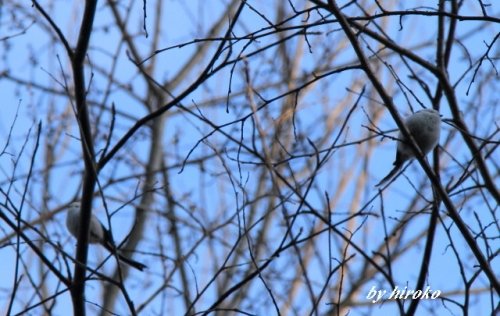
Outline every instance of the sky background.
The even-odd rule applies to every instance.
[[[80,196],[83,166],[77,125],[62,118],[73,116],[67,95],[62,93],[65,80],[71,81],[70,61],[38,12],[27,3],[3,1],[5,5],[0,14],[0,90],[3,105],[0,109],[0,148],[6,147],[6,152],[0,156],[1,189],[10,190],[14,202],[20,203],[35,144],[37,123],[42,122],[41,143],[34,164],[34,171],[21,217],[28,222],[46,214],[53,214],[43,225],[49,239],[60,244],[70,254],[76,241],[65,231],[63,206]],[[225,173],[231,169],[231,178],[250,189],[258,182],[255,164],[237,164],[238,145],[217,132],[198,143],[214,129],[195,116],[197,112],[216,124],[226,124],[252,113],[243,92],[245,64],[240,62],[216,73],[199,88],[181,101],[181,105],[192,110],[195,115],[176,107],[168,111],[164,142],[165,161],[171,165],[172,189],[186,211],[183,218],[188,225],[181,229],[187,250],[200,237],[188,230],[190,215],[202,204],[206,211],[196,216],[211,223],[235,220],[238,206],[246,201],[242,190],[238,196],[227,182]],[[89,47],[87,74],[92,118],[101,122],[95,147],[98,154],[104,147],[111,114],[98,106],[114,103],[119,114],[111,140],[112,145],[140,118],[148,113],[139,96],[145,95],[146,85],[131,62],[106,2],[100,0]],[[469,62],[476,63],[500,29],[498,23],[479,28],[480,22],[460,22],[456,32],[462,39],[454,49],[448,69],[464,112],[483,119],[469,122],[471,131],[482,136],[490,134],[498,121],[498,72],[498,44],[491,50],[491,60],[485,61],[479,72],[486,82],[482,98],[466,92],[472,79]],[[159,81],[171,81],[200,45],[193,40],[205,38],[207,31],[222,13],[228,1],[189,1],[167,1],[158,47],[170,49],[158,53],[153,77]],[[373,185],[391,169],[396,143],[379,137],[377,147],[367,165],[360,164],[355,145],[334,151],[318,174],[308,201],[321,210],[327,192],[332,198],[339,186],[336,170],[349,169],[355,177],[368,176],[362,200],[368,211],[377,213],[381,204]],[[106,167],[100,175],[100,182],[107,183],[112,179],[132,178],[105,188],[109,211],[120,210],[111,218],[115,240],[122,240],[132,228],[133,205],[120,206],[134,199],[141,182],[134,176],[148,156],[150,131],[142,127],[122,150],[123,160]],[[352,106],[363,86],[371,88],[359,69],[325,77],[311,87],[312,92],[302,99],[296,110],[296,129],[314,142],[322,138],[328,122],[323,121],[325,109]],[[165,204],[158,189],[158,202],[151,211],[149,231],[136,258],[149,266],[148,276],[134,270],[126,283],[138,306],[162,284],[165,271],[172,271],[174,266],[173,254],[167,252],[165,261],[152,256],[159,232],[169,232],[168,223],[155,223],[155,218],[164,212]],[[277,40],[270,35],[249,44],[248,40],[234,41],[231,59],[246,54],[252,84],[262,98],[270,100],[288,90],[281,80],[277,47],[254,57],[250,54]],[[305,76],[314,71],[320,73],[356,62],[352,50],[346,49],[318,71],[318,66],[337,46],[339,27],[333,22],[310,27],[309,44],[303,46],[303,61],[298,71]],[[420,46],[436,37],[436,18],[402,18],[403,29],[399,31],[399,17],[388,19],[384,30],[433,64],[436,52],[432,45]],[[445,292],[460,288],[459,268],[441,224],[436,233],[432,259],[433,263],[427,282],[432,288]],[[387,222],[392,227],[398,223],[414,193],[405,176],[415,182],[422,169],[415,161],[383,196]],[[233,33],[235,37],[253,33],[260,35],[273,31],[260,12],[270,21],[277,21],[276,5],[270,1],[249,1],[255,10],[246,7]],[[406,89],[397,86],[388,71],[383,72],[381,80],[387,84],[403,118],[421,106],[414,100],[426,100],[424,92],[409,77],[409,72],[395,63],[398,77],[406,84],[414,84]],[[74,47],[77,40],[83,1],[40,1]],[[205,263],[220,260],[227,255],[227,247],[201,246],[188,261],[194,292],[207,284],[214,273]],[[367,117],[373,107],[380,107],[379,99],[373,94],[362,98],[348,124],[348,131],[342,134],[342,142],[349,143],[364,139],[370,133],[363,126],[370,125]],[[413,286],[419,269],[424,243],[420,242],[398,260],[392,271],[399,287]],[[52,171],[49,203],[44,205],[43,191],[44,141],[52,137],[59,121],[66,122],[63,133],[59,135],[57,165]],[[149,304],[142,313],[149,315],[163,311],[176,316],[185,312],[176,291],[181,279],[177,274],[163,297]],[[493,222],[486,211],[495,200],[473,195],[467,201],[457,192],[456,201],[465,202],[459,207],[466,222],[475,225],[475,211],[485,223]],[[151,33],[147,38],[143,31],[142,1],[131,4],[129,27],[144,59],[150,56]],[[363,233],[353,239],[375,249],[384,237],[382,220],[369,221],[369,225],[356,221]],[[15,260],[5,260],[0,270],[1,290],[0,310],[7,310]],[[455,129],[444,124],[440,143],[460,162],[468,159],[470,152],[457,140],[446,142]],[[337,203],[333,217],[334,221],[346,217],[355,199],[356,181],[352,181]],[[170,92],[175,96],[187,88],[204,68],[215,50],[215,41],[188,77]],[[257,281],[248,288],[249,296],[258,298],[251,310],[260,316],[270,311],[269,298],[256,295],[266,289]],[[372,305],[351,309],[350,315],[390,315],[398,312],[394,304],[384,303],[371,310]],[[227,166],[215,159],[206,165],[207,174],[201,173],[199,164],[189,163],[183,169],[181,163],[214,154],[214,148],[223,152]],[[409,240],[427,230],[428,217],[417,217],[408,224],[403,240]],[[459,313],[455,306],[424,302],[418,311],[432,310],[438,315]],[[359,290],[358,301],[363,302],[372,285],[388,291],[393,290],[379,275]],[[491,310],[491,296],[487,292],[474,298],[474,315]],[[56,301],[54,315],[67,315],[72,306],[69,294],[64,292]],[[451,234],[464,261],[475,262],[455,228],[451,226]],[[98,303],[103,287],[95,280],[87,283],[87,300]],[[307,267],[313,282],[324,282],[323,268],[319,259]],[[262,118],[280,119],[280,99],[261,110]],[[272,222],[276,227],[269,236],[268,249],[274,249],[284,236],[278,220]],[[461,11],[463,15],[481,15],[478,2],[469,0]],[[386,111],[377,126],[384,130],[396,129],[396,123]],[[217,298],[212,284],[197,309],[207,308]],[[110,70],[114,66],[116,79],[128,85],[128,90],[110,82],[101,69]],[[298,154],[312,152],[307,139],[301,138],[293,146]],[[290,272],[287,260],[280,260],[272,265],[285,279]],[[493,153],[488,165],[498,185],[498,151]],[[105,224],[108,222],[99,197],[93,200],[95,213]],[[316,221],[302,216],[293,232],[315,226]],[[89,254],[100,262],[108,254],[94,245],[89,247]],[[418,7],[419,1],[405,1],[392,6],[392,11]],[[435,90],[435,78],[416,66],[421,79]],[[16,247],[3,245],[0,249],[3,258],[15,258]],[[489,244],[497,251],[500,244],[494,224],[485,230],[496,238]],[[245,141],[250,141],[254,127],[247,120],[242,131]],[[487,9],[490,16],[500,16],[500,3],[493,1]],[[16,302],[13,310],[39,298],[34,293]],[[230,124],[222,131],[240,136],[241,124]],[[308,21],[333,20],[330,15],[313,12]],[[291,161],[290,168],[302,169],[310,161],[298,159]],[[461,174],[457,165],[447,164],[446,175]],[[296,302],[296,314],[309,314],[308,306]],[[147,32],[152,32],[155,14],[150,13],[146,21]],[[319,253],[329,242],[325,234],[317,240]],[[22,252],[27,263],[37,257],[24,246]],[[301,25],[305,16],[296,16],[285,25]],[[242,151],[241,161],[256,161],[250,153]],[[488,287],[487,279],[481,274],[476,287]],[[55,292],[61,290],[49,276],[46,283]],[[112,271],[115,264],[112,258],[104,265],[104,271]],[[12,230],[0,222],[0,233],[7,236]],[[47,255],[57,257],[53,247],[43,247]],[[441,112],[447,119],[451,115],[444,101]],[[147,12],[155,12],[155,2],[148,0]],[[88,304],[89,315],[97,314],[98,307]],[[428,187],[420,193],[427,199],[433,198]],[[362,265],[358,260],[350,268],[354,274]],[[286,205],[297,206],[297,197],[292,196]],[[29,293],[30,282],[24,282],[20,289]],[[310,299],[303,288],[298,298]],[[289,41],[292,48],[301,38],[297,37]],[[334,141],[338,131],[337,127],[328,141]],[[423,200],[418,200],[415,210],[425,205]],[[303,9],[305,2],[297,0],[296,5]],[[364,49],[376,44],[366,40]],[[497,258],[492,265],[499,274]],[[232,238],[221,233],[216,239]],[[442,159],[449,162],[450,156],[443,153]],[[428,2],[429,8],[435,8],[436,2]],[[8,15],[17,7],[17,15]],[[353,86],[353,78],[362,78]],[[472,82],[475,88],[484,82]],[[172,241],[165,235],[165,245]],[[127,312],[118,307],[117,314]],[[38,85],[24,84],[19,82],[33,82]],[[36,276],[40,271],[29,270]],[[286,292],[286,287],[275,290]]]

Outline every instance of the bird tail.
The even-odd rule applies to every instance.
[[[143,271],[147,266],[139,262],[132,259],[126,257],[121,254],[117,253],[118,257],[120,260],[121,261],[138,270]]]
[[[120,261],[132,267],[141,271],[148,267],[147,266],[143,264],[132,259],[128,258],[121,254],[119,249],[117,249],[107,240],[105,240],[102,244],[109,252],[113,254],[114,254],[115,252],[118,257],[119,261]]]
[[[397,164],[395,163],[393,168],[379,183],[374,186],[379,187],[385,183],[393,178],[398,172],[401,169],[402,165],[403,164]]]

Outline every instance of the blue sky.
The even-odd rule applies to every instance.
[[[183,172],[178,164],[201,138],[214,130],[192,115],[173,107],[169,114],[164,141],[166,161],[176,166],[169,171],[174,182],[172,189],[185,209],[181,216],[188,224],[191,212],[203,206],[207,212],[195,215],[211,223],[237,218],[236,203],[246,202],[241,187],[237,199],[228,182],[229,177],[250,188],[259,181],[255,165],[238,165],[234,160],[239,146],[216,132],[191,153],[190,160],[214,154],[213,147],[222,152],[226,167],[217,158],[204,166],[209,172],[204,175],[197,164],[187,165]],[[94,118],[103,120],[98,133],[105,136],[109,122],[109,112],[100,113],[97,104],[104,103],[108,108],[113,101],[121,114],[112,138],[112,145],[140,118],[147,113],[145,105],[115,84],[108,95],[104,94],[109,81],[98,69],[112,69],[114,52],[118,52],[115,76],[138,96],[144,96],[146,86],[127,57],[127,47],[119,47],[120,37],[107,6],[100,1],[88,56],[92,65],[86,69]],[[15,122],[8,155],[0,156],[0,167],[4,179],[12,178],[13,158],[20,154],[28,129],[32,130],[15,174],[15,200],[19,201],[34,145],[35,126],[40,120],[44,127],[42,139],[49,140],[57,126],[51,122],[71,114],[67,96],[56,96],[31,86],[22,85],[0,77],[0,89],[4,106],[0,109],[0,147],[3,147],[18,106],[19,115]],[[60,90],[65,75],[71,76],[69,62],[62,47],[50,45],[53,34],[48,35],[42,17],[28,4],[20,4],[24,8],[18,12],[24,25],[31,25],[24,34],[3,42],[5,57],[0,62],[0,73],[8,71],[17,78],[34,81],[47,88]],[[379,145],[367,165],[362,164],[356,146],[349,146],[335,151],[320,171],[307,202],[323,210],[325,191],[332,197],[340,188],[338,171],[352,168],[354,177],[369,176],[361,201],[366,202],[378,193],[372,187],[390,168],[394,157],[395,142],[377,139]],[[328,125],[322,119],[325,112],[337,110],[337,106],[351,106],[358,96],[345,89],[360,91],[363,85],[370,86],[359,69],[322,78],[302,100],[297,108],[296,129],[314,142],[321,140]],[[60,135],[58,168],[54,169],[49,205],[42,205],[42,174],[36,174],[30,187],[30,198],[22,216],[29,221],[72,200],[80,192],[82,165],[77,126],[69,123]],[[236,64],[231,81],[232,66],[226,67],[182,101],[183,105],[201,113],[217,124],[225,124],[252,112],[246,98],[237,94],[244,86],[244,63]],[[213,1],[209,7],[202,0],[187,4],[177,1],[168,1],[162,27],[159,48],[167,48],[202,38],[211,24],[220,16],[226,1]],[[469,33],[453,51],[449,75],[454,84],[467,68],[466,47],[475,63],[499,29],[495,23],[477,30],[478,22],[459,22],[458,35]],[[279,50],[271,49],[248,59],[248,69],[253,84],[264,99],[271,99],[285,92],[288,87],[281,80]],[[431,286],[444,291],[456,289],[460,281],[448,239],[441,225],[436,235],[432,267],[428,281]],[[435,38],[435,18],[403,19],[404,30],[398,31],[399,21],[395,16],[387,28],[390,34],[434,63],[434,46],[417,47],[421,41]],[[300,74],[307,75],[338,46],[338,25],[331,23],[310,28],[310,48],[304,44]],[[144,162],[147,156],[149,129],[140,130],[122,152],[123,160],[106,167],[100,176],[103,183],[142,172],[138,162]],[[127,282],[140,305],[142,293],[145,298],[163,283],[163,263],[169,272],[174,266],[172,260],[160,260],[148,254],[137,256],[151,267],[150,275],[133,274]],[[470,122],[471,130],[478,135],[486,135],[493,130],[498,111],[474,106],[478,94],[465,95],[473,74],[470,70],[456,86],[457,98],[467,115],[477,109],[487,114],[473,116],[485,119]],[[411,113],[409,105],[419,108],[417,100],[427,100],[423,92],[404,68],[398,67],[398,77],[411,88],[399,88],[386,70],[382,78],[404,117]],[[154,75],[158,81],[171,80],[200,44],[190,44],[158,53]],[[390,227],[397,224],[415,193],[402,175],[384,195],[387,222]],[[224,246],[212,248],[208,243],[189,258],[193,288],[205,286],[214,273],[206,264],[207,260],[222,260],[228,253]],[[55,1],[52,16],[74,46],[83,3]],[[363,97],[340,140],[348,143],[363,139],[369,132],[361,126],[369,124],[365,114],[380,105]],[[145,238],[142,250],[153,254],[158,231],[165,233],[163,243],[171,242],[168,223],[161,222],[164,202],[158,189],[158,202],[151,211],[151,220],[159,223]],[[397,280],[414,282],[423,249],[421,241],[393,268]],[[133,197],[140,181],[134,177],[105,189],[111,212]],[[383,222],[370,217],[354,240],[374,249],[383,241]],[[172,280],[172,288],[165,291],[165,301],[159,299],[147,307],[146,314],[162,310],[164,302],[170,303],[167,309],[172,315],[184,312],[176,290],[181,281],[177,273]],[[64,215],[62,211],[47,222],[48,236],[70,253],[74,244],[63,227]],[[136,40],[144,58],[148,57],[152,36],[146,38],[142,32],[142,2],[132,5],[132,17],[128,26],[137,33]],[[476,223],[472,211],[485,214],[485,223],[491,222],[481,196],[466,198],[458,194],[454,198],[462,209],[466,222]],[[268,27],[264,19],[247,8],[234,33],[240,36]],[[352,180],[336,205],[334,218],[342,219],[353,207],[357,182]],[[127,206],[113,217],[113,231],[117,240],[124,237],[131,227],[132,206]],[[261,120],[280,119],[282,99],[280,99],[268,104],[259,114]],[[263,300],[253,311],[262,314],[271,306],[268,297],[258,296],[264,289],[262,283],[254,282],[248,293]],[[405,232],[405,240],[426,231],[428,217],[416,217]],[[350,49],[346,49],[333,60],[323,62],[326,70],[356,61]],[[172,93],[179,93],[188,86],[209,60],[216,42],[196,69]],[[487,81],[480,101],[493,106],[499,104],[492,81]],[[460,161],[465,161],[471,154],[454,138],[446,147]],[[275,6],[265,1],[251,1],[252,5],[262,11],[273,22],[276,18]],[[269,252],[274,249],[283,236],[282,223],[276,219],[271,223],[277,227],[270,236]],[[310,265],[310,277],[319,284],[324,280],[320,258]],[[97,280],[87,285],[88,301],[98,302],[102,289]],[[71,306],[69,296],[65,294],[57,300],[56,314],[65,315]],[[248,54],[276,40],[275,36],[266,36],[253,43],[244,51]],[[188,250],[200,237],[186,226],[180,230],[185,237],[185,246]],[[300,217],[294,232],[311,229],[317,223],[309,217]],[[452,234],[465,261],[469,259],[466,245],[453,227]],[[8,29],[10,19],[4,12],[0,26],[0,38],[16,33]],[[293,274],[287,261],[276,260],[272,269],[283,270],[283,278]],[[387,111],[378,125],[383,131],[397,127]],[[294,143],[297,153],[310,153],[312,149],[305,138]],[[422,170],[415,161],[404,174],[413,182]],[[153,32],[155,3],[148,1],[148,32]],[[9,267],[0,270],[0,277],[10,285],[14,260],[9,262]],[[436,80],[419,68],[414,67],[434,92]],[[373,310],[373,315],[391,314],[394,307],[389,303]],[[289,168],[299,170],[311,163],[308,159],[294,159]],[[100,198],[95,198],[96,216],[107,223]],[[249,119],[245,123],[244,138],[250,145],[253,127]],[[212,287],[197,310],[207,306],[216,298]],[[34,169],[43,167],[45,148],[41,145]],[[369,288],[381,280],[376,278],[361,289],[358,298],[361,302]],[[319,251],[329,241],[325,235],[318,239],[318,258],[325,255]],[[292,195],[285,208],[292,211],[297,207],[297,197]],[[15,248],[2,247],[2,257],[13,258]],[[240,125],[234,124],[223,129],[239,137]],[[441,141],[442,145],[454,129],[444,125]],[[102,258],[108,254],[91,245],[90,254]],[[468,12],[479,13],[476,1],[467,1]],[[380,205],[377,198],[367,209],[378,214]],[[296,303],[298,314],[307,313],[309,305]],[[477,308],[488,308],[488,296],[483,295]],[[209,106],[203,103],[215,96],[224,100]],[[480,70],[492,74],[492,65],[486,61]],[[242,151],[242,160],[256,161],[249,152]],[[488,8],[493,16],[500,10],[496,2]],[[386,57],[395,66],[402,66],[398,57]],[[248,41],[234,44],[234,52],[239,52]],[[225,101],[230,85],[232,90],[227,113]],[[104,148],[104,137],[96,142],[96,150]],[[351,309],[350,315],[361,315],[367,310]],[[309,21],[319,21],[321,17],[314,11]],[[299,25],[304,16],[292,20],[289,25]],[[110,259],[105,269],[111,272],[115,262]],[[275,291],[286,293],[286,288],[277,283]],[[442,113],[449,118],[448,108],[443,101]],[[408,9],[420,1],[404,1]],[[55,118],[46,116],[50,108],[57,114]],[[302,287],[299,297],[307,298],[307,291]],[[289,41],[291,51],[300,38]],[[477,284],[488,286],[482,275]],[[339,129],[335,128],[329,141],[333,141]],[[426,198],[431,198],[430,189],[423,191]],[[1,223],[0,227],[7,235],[10,231]],[[215,238],[224,241],[225,236],[222,232]],[[171,259],[173,252],[167,248],[167,257]],[[403,97],[411,90],[416,96]],[[499,55],[497,49],[492,51],[492,57]],[[265,146],[258,143],[257,148],[263,151]],[[13,45],[11,50],[5,50],[6,44]],[[420,200],[416,211],[425,204]],[[498,240],[490,243],[498,248]],[[141,287],[147,279],[148,288]],[[475,88],[483,82],[473,82]],[[361,263],[352,265],[354,271]],[[360,225],[361,218],[352,224]],[[265,87],[271,81],[275,86]],[[432,308],[446,309],[430,304]],[[34,259],[32,253],[25,258]],[[351,83],[359,78],[356,86]],[[387,284],[380,286],[390,290]]]

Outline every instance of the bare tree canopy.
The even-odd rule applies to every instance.
[[[499,136],[500,108],[500,2],[480,0],[394,1],[366,0],[316,0],[106,1],[0,0],[0,169],[0,201],[1,311],[7,315],[488,315],[500,312]],[[406,118],[426,108],[435,123],[417,128]],[[381,181],[393,166],[397,148],[406,150],[385,182]],[[437,135],[422,146],[428,128],[438,128]],[[69,233],[65,219],[71,204],[73,209]]]

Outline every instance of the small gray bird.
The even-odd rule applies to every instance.
[[[98,243],[105,247],[109,251],[112,253],[116,252],[112,236],[109,230],[107,230],[97,218],[92,213],[91,217],[89,231],[89,243],[94,244]],[[79,202],[73,202],[68,209],[66,221],[66,225],[69,232],[76,238],[78,238],[80,223],[80,212],[81,206]],[[119,260],[141,271],[148,266],[128,258],[119,253],[117,253]]]
[[[431,109],[424,109],[413,114],[405,120],[405,124],[408,130],[416,142],[423,154],[426,155],[435,148],[439,141],[440,135],[441,116],[438,111]],[[400,131],[398,138],[399,140],[397,147],[397,151],[393,169],[375,186],[380,186],[390,180],[401,168],[405,162],[415,157],[415,153]]]

